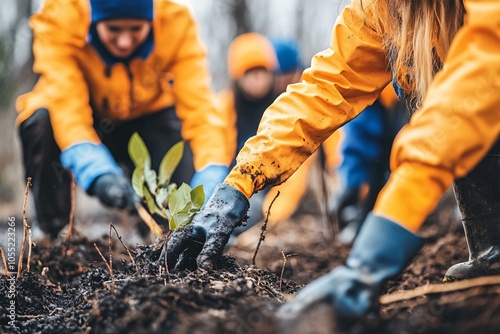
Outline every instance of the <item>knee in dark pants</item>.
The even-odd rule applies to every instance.
[[[53,138],[53,132],[51,124],[50,119],[49,113],[47,109],[38,109],[37,111],[20,125],[20,135],[23,142],[25,139],[34,140],[42,140],[48,138]]]
[[[48,109],[39,109],[30,117],[20,125],[19,131],[23,152],[23,160],[25,168],[25,177],[32,177],[32,192],[39,225],[42,230],[55,238],[57,234],[64,226],[68,221],[71,208],[71,204],[70,200],[71,196],[70,190],[71,180],[70,174],[63,168],[60,162],[60,156],[61,152],[55,140],[50,120]]]

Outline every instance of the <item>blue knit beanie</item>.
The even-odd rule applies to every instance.
[[[277,39],[271,39],[274,48],[278,59],[279,65],[279,73],[285,73],[292,72],[298,69],[302,69],[303,67],[300,57],[297,44],[293,40]]]
[[[103,20],[123,18],[140,19],[144,19],[149,21],[153,21],[153,0],[90,0],[92,15],[92,24],[95,24]]]

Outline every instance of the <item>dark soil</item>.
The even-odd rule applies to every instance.
[[[343,263],[349,252],[349,247],[332,243],[321,217],[299,216],[287,222],[269,227],[265,241],[258,253],[256,267],[250,263],[261,231],[257,228],[249,231],[224,257],[218,269],[212,272],[201,270],[166,273],[163,241],[149,246],[130,247],[137,266],[133,264],[115,236],[112,241],[113,249],[113,278],[90,240],[75,239],[64,248],[60,244],[50,247],[39,245],[34,250],[31,263],[31,273],[24,273],[16,282],[16,327],[10,326],[7,310],[10,302],[7,296],[9,283],[6,276],[0,277],[0,333],[363,333],[500,333],[500,286],[481,287],[457,292],[431,295],[382,306],[379,317],[362,322],[349,323],[339,321],[328,307],[319,307],[291,328],[277,323],[274,313],[281,303],[290,298],[300,287]],[[427,223],[422,232],[426,239],[426,245],[406,271],[387,284],[383,293],[412,289],[430,283],[440,283],[449,265],[468,259],[467,248],[462,231],[449,212],[445,215],[436,216]],[[95,241],[105,258],[109,259],[107,236]],[[284,268],[284,253],[287,261]]]

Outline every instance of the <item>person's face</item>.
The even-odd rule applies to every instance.
[[[147,37],[151,28],[151,24],[148,20],[134,19],[112,19],[97,23],[96,28],[99,39],[112,55],[119,58],[128,58],[135,50]]]
[[[247,71],[237,82],[240,88],[246,96],[252,99],[258,100],[264,97],[271,91],[273,84],[273,73],[264,68],[255,68]]]

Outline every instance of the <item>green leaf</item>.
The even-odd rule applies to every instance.
[[[190,195],[191,189],[187,184],[183,183],[179,188],[172,193],[170,197],[168,206],[171,213],[173,217],[175,214],[183,212],[186,213],[186,208],[191,206],[191,199]]]
[[[161,208],[167,208],[169,199],[172,193],[176,188],[177,190],[177,186],[175,183],[171,183],[166,187],[161,187],[157,188],[156,201],[157,205]]]
[[[155,171],[145,167],[143,175],[150,192],[153,194],[155,194],[157,190],[157,176]]]
[[[182,158],[183,154],[184,146],[184,142],[180,141],[171,148],[169,150],[163,158],[160,164],[159,171],[159,185],[165,185],[169,183],[172,176],[175,170],[179,164]]]
[[[194,214],[192,213],[178,213],[173,215],[169,222],[169,226],[170,230],[176,230],[184,227],[189,223],[190,223],[194,216]]]
[[[144,197],[143,191],[144,177],[143,173],[144,169],[142,165],[138,165],[134,170],[132,176],[132,181],[131,179],[133,189],[138,196],[142,198]]]
[[[145,162],[150,169],[151,164],[151,160],[149,152],[144,142],[140,136],[136,131],[131,137],[129,141],[128,148],[129,155],[135,166],[141,166],[145,164]]]
[[[203,205],[205,200],[205,195],[202,184],[190,191],[190,196],[192,204],[192,208],[191,211],[196,210],[194,211],[199,211]]]

